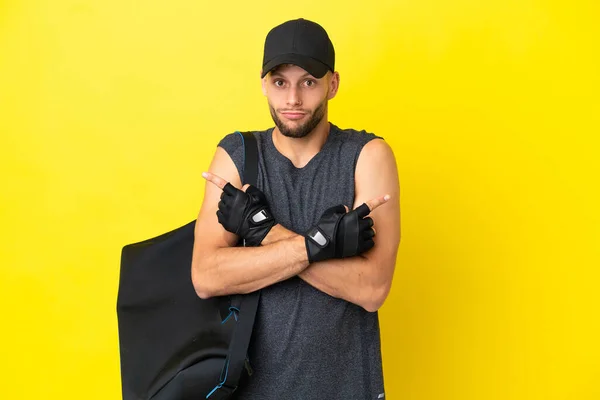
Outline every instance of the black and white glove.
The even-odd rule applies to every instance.
[[[343,205],[334,206],[326,210],[316,225],[307,232],[305,239],[309,262],[321,261],[334,258],[342,258],[355,256],[367,251],[375,246],[373,239],[375,235],[372,218],[367,217],[371,210],[365,203],[348,213]]]
[[[224,187],[218,207],[217,215],[219,223],[228,231],[235,234],[244,239],[246,247],[259,246],[276,222],[274,220],[265,196],[258,188],[250,185],[245,192],[236,188],[228,182]]]

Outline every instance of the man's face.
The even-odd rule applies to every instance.
[[[328,72],[322,79],[315,78],[303,69],[295,65],[287,64],[278,67],[267,74],[263,80],[263,91],[267,98],[271,115],[275,124],[284,136],[296,138],[302,138],[309,134],[319,123],[326,113],[328,100],[333,97],[331,87],[332,74]]]

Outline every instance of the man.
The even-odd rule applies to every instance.
[[[390,291],[400,237],[399,185],[394,153],[383,139],[366,132],[339,128],[328,121],[328,103],[338,92],[340,78],[334,67],[335,58],[333,46],[325,30],[315,22],[299,19],[286,22],[272,29],[266,37],[261,75],[263,92],[267,99],[275,127],[253,133],[259,145],[259,174],[257,187],[243,185],[243,144],[240,136],[233,133],[221,139],[209,169],[203,176],[207,180],[205,196],[196,224],[192,277],[196,291],[201,298],[251,292],[262,289],[249,355],[255,373],[236,391],[238,399],[384,399],[384,388],[377,312]],[[247,247],[234,247],[239,239],[244,239]]]

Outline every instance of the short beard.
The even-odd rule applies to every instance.
[[[278,117],[273,107],[269,103],[270,112],[273,120],[278,129],[284,136],[292,138],[303,138],[313,131],[323,118],[325,114],[327,104],[327,100],[325,100],[312,112],[308,121],[302,125],[294,129],[288,128]]]

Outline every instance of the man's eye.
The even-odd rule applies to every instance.
[[[307,80],[306,83],[306,85],[310,87],[313,86],[314,86],[315,82],[314,80]]]
[[[283,86],[283,81],[279,80],[275,80],[277,81],[274,81],[275,86],[279,87]]]

